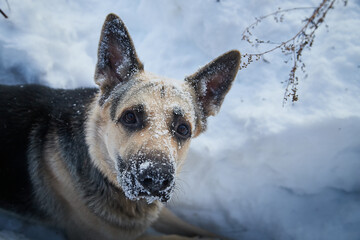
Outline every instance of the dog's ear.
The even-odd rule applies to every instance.
[[[114,14],[109,14],[104,22],[99,43],[98,52],[98,60],[95,73],[95,83],[100,86],[102,93],[105,94],[111,90],[115,86],[119,83],[129,80],[134,73],[143,70],[143,65],[138,58],[131,38],[124,24],[120,18]]]
[[[197,103],[201,112],[201,121],[206,123],[206,118],[211,115],[216,115],[220,108],[225,96],[229,90],[236,75],[238,71],[241,57],[240,52],[236,50],[234,50],[226,53],[217,58],[202,68],[194,74],[190,76],[186,77],[185,81],[188,82],[195,92]]]

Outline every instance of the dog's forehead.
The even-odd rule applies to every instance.
[[[195,112],[194,111],[193,99],[190,90],[189,86],[183,81],[161,77],[151,73],[142,73],[135,77],[138,83],[130,90],[129,95],[128,103],[139,104],[144,105],[148,110],[155,111],[172,112],[176,109],[181,111],[190,117],[194,117]]]

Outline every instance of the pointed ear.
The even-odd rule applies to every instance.
[[[201,113],[201,120],[205,125],[206,121],[206,118],[211,115],[216,115],[219,110],[221,106],[225,96],[231,87],[232,83],[235,78],[238,71],[241,57],[240,52],[236,50],[233,50],[222,55],[211,62],[202,68],[194,74],[186,78],[185,81],[189,83],[192,87],[194,89],[197,100],[198,105]]]
[[[118,83],[128,81],[134,73],[143,70],[143,65],[138,58],[131,38],[124,24],[120,18],[114,14],[109,14],[104,22],[98,48],[98,60],[95,73],[95,83],[100,86],[101,92],[104,94],[109,93]]]

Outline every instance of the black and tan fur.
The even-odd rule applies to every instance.
[[[156,76],[145,71],[137,56],[131,39],[122,21],[115,14],[110,14],[105,21],[100,39],[95,79],[100,89],[89,88],[72,90],[54,89],[38,85],[8,86],[0,86],[0,207],[53,225],[63,230],[69,239],[159,239],[161,238],[142,235],[150,225],[162,232],[175,235],[164,235],[163,239],[184,239],[180,235],[191,237],[215,237],[215,235],[184,223],[163,207],[161,203],[169,200],[174,188],[176,177],[185,159],[191,138],[195,137],[205,130],[207,117],[216,114],[238,71],[240,56],[239,51],[231,51],[221,56],[181,82]]]

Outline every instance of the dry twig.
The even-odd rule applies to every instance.
[[[5,18],[9,18],[8,17],[0,8],[0,12]]]
[[[297,95],[299,80],[296,74],[299,67],[304,73],[305,69],[305,65],[301,58],[304,49],[306,48],[310,49],[313,44],[315,36],[315,32],[324,21],[328,11],[334,7],[334,3],[338,0],[322,0],[321,4],[317,7],[308,7],[285,9],[284,10],[280,9],[274,12],[256,19],[256,21],[247,27],[243,32],[242,39],[250,43],[253,48],[261,44],[275,44],[275,47],[270,48],[270,49],[260,53],[247,53],[241,56],[248,61],[242,62],[241,68],[246,68],[254,59],[257,60],[261,59],[264,55],[274,51],[280,49],[285,56],[291,55],[293,65],[289,74],[289,78],[285,82],[286,86],[283,101],[284,106],[288,99],[291,98],[292,102],[298,101],[298,93]],[[301,29],[291,38],[281,43],[275,43],[268,40],[266,41],[255,38],[251,32],[261,21],[269,17],[273,16],[276,22],[283,22],[284,18],[284,14],[292,11],[303,10],[305,9],[314,9],[312,15],[304,21],[305,23]],[[348,0],[343,0],[345,7]]]
[[[0,9],[0,14],[4,16],[4,18],[8,18],[8,17],[5,13],[5,12]],[[9,12],[11,12],[11,10],[8,0],[5,0],[6,4],[8,8]]]

